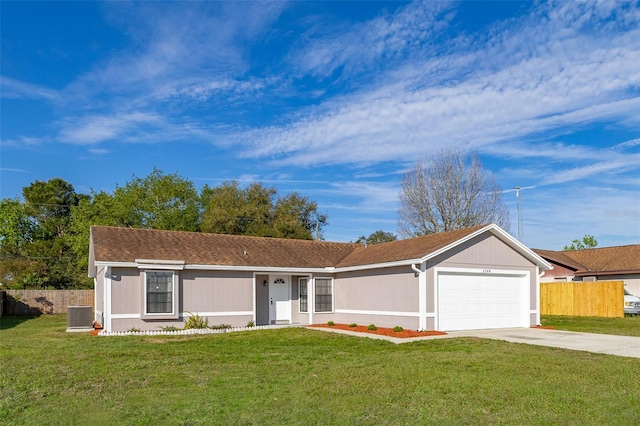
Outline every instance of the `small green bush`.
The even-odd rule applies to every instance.
[[[227,324],[221,324],[217,325],[213,325],[208,327],[211,329],[217,330],[224,329],[228,329],[232,328],[231,325]]]
[[[329,326],[335,326],[335,325],[334,321],[330,321],[326,324]]]
[[[164,331],[177,331],[180,329],[174,326],[165,326],[160,328]]]
[[[393,331],[396,332],[402,332],[404,331],[403,327],[399,326],[395,326],[394,328],[393,326]]]
[[[133,327],[127,330],[129,332],[140,332],[141,330],[137,328]]]
[[[377,330],[377,328],[374,324],[370,324],[368,327],[368,330]]]
[[[203,329],[208,328],[208,318],[201,317],[197,314],[193,314],[188,311],[189,317],[185,323],[184,329]]]
[[[252,320],[248,322],[246,326],[247,327],[255,327],[255,322]]]
[[[357,327],[357,324],[356,323],[352,323],[347,326],[351,327]]]

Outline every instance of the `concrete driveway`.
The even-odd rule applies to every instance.
[[[400,338],[328,328],[314,328],[317,330],[390,341],[397,344],[423,340],[429,340],[462,337],[474,337],[506,341],[510,342],[569,349],[621,356],[640,358],[640,337],[635,337],[575,332],[537,328],[519,328],[488,330],[454,331],[441,336],[433,336],[410,338]]]
[[[536,328],[516,328],[512,329],[460,331],[447,333],[447,337],[475,337],[502,340],[511,342],[576,350],[621,356],[640,358],[640,337],[635,337],[575,332]]]

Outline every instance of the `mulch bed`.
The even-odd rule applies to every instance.
[[[427,331],[405,330],[398,332],[395,331],[391,328],[387,328],[379,327],[375,330],[369,330],[367,326],[359,325],[354,327],[350,327],[346,324],[336,324],[332,326],[325,324],[315,324],[308,327],[331,328],[357,332],[375,334],[401,338],[421,337],[432,336],[445,335],[448,333],[437,331]]]

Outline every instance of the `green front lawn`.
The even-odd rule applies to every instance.
[[[640,359],[628,358],[472,338],[435,340],[395,345],[389,342],[297,328],[197,336],[127,337],[93,337],[87,334],[65,333],[66,316],[42,316],[34,319],[2,318],[0,334],[0,424],[134,424],[173,425],[222,424],[548,424],[638,424],[640,393],[636,374],[640,369]]]
[[[626,316],[622,318],[577,317],[569,316],[541,316],[541,324],[544,326],[552,326],[560,330],[619,335],[634,336],[640,337],[640,316]]]

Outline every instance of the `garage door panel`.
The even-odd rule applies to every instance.
[[[440,273],[436,276],[438,280],[438,313],[439,329],[445,331],[477,329],[519,327],[526,326],[528,301],[527,297],[528,293],[527,280],[522,276],[458,273]]]

